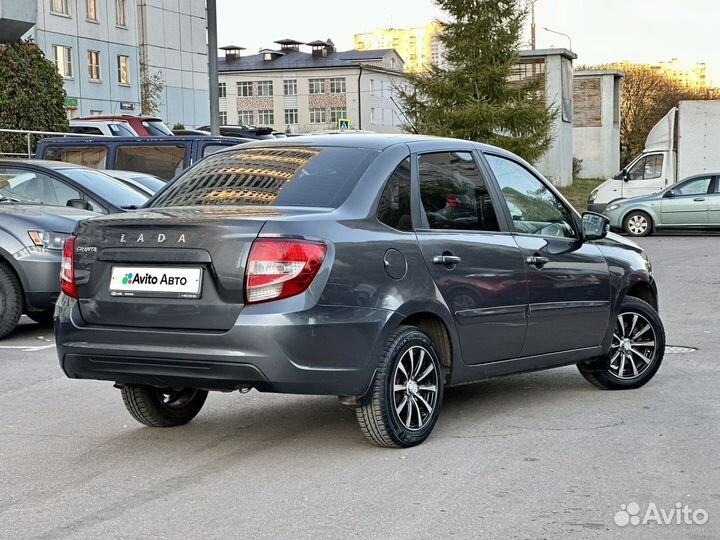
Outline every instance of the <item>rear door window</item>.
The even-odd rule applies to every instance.
[[[122,145],[117,147],[114,168],[118,170],[126,170],[147,173],[169,181],[184,169],[186,150],[185,145]]]
[[[159,207],[209,205],[296,206],[325,207],[336,208],[345,201],[360,177],[379,153],[373,150],[352,148],[298,146],[274,146],[229,150],[211,155],[187,171],[164,190],[150,206]]]
[[[430,229],[500,231],[499,225],[486,182],[471,153],[467,152],[444,152],[419,155],[419,175],[421,199]]]
[[[42,156],[42,159],[61,161],[75,164],[97,169],[105,169],[107,164],[107,148],[104,146],[87,146],[81,147],[75,146],[71,147],[63,146],[48,146]]]

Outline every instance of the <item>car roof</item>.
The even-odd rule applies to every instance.
[[[5,167],[11,167],[18,164],[45,168],[53,170],[72,169],[89,169],[89,167],[77,164],[59,161],[34,159],[0,159],[0,166]]]
[[[511,156],[509,152],[493,146],[466,140],[424,135],[408,134],[384,134],[370,133],[362,134],[345,132],[332,134],[305,135],[288,138],[283,138],[255,140],[251,142],[243,144],[241,148],[269,146],[317,146],[362,148],[373,150],[383,150],[399,144],[428,143],[435,143],[439,146],[447,146],[452,143],[458,143],[465,147],[470,145],[482,151],[486,151]]]
[[[130,124],[125,120],[117,119],[101,119],[97,120],[85,119],[71,119],[69,122],[70,125],[90,125],[103,124],[107,125],[114,124],[121,124],[127,126]]]
[[[148,144],[160,142],[171,143],[198,141],[209,143],[216,142],[222,142],[238,144],[238,137],[224,137],[220,136],[216,137],[199,135],[165,136],[139,136],[103,137],[90,135],[86,137],[50,137],[41,140],[40,143],[61,143],[65,145],[99,143],[97,144],[110,143],[121,143]]]
[[[102,115],[82,117],[76,118],[79,120],[102,119],[118,119],[125,120],[134,119],[142,121],[162,121],[162,119],[158,117],[144,116],[128,115]]]

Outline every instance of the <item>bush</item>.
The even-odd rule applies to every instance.
[[[32,41],[28,40],[0,46],[0,128],[9,129],[67,132],[69,127],[64,106],[66,94],[63,85],[63,80],[52,63],[46,59],[43,53]],[[27,153],[27,141],[24,135],[15,135],[3,134],[0,138],[0,152]],[[33,151],[37,140],[32,140]]]

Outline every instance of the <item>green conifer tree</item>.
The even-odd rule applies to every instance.
[[[532,162],[541,157],[552,143],[552,126],[557,113],[555,106],[548,106],[545,97],[545,80],[542,76],[521,81],[512,81],[512,75],[519,62],[518,52],[527,11],[522,0],[434,0],[448,16],[438,37],[445,51],[447,67],[431,65],[426,73],[411,74],[408,88],[400,90],[399,94],[408,122],[406,128],[420,133],[466,139],[497,145],[515,153]]]

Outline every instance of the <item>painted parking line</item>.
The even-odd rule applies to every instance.
[[[17,345],[13,346],[9,345],[0,345],[0,349],[7,349],[20,350],[24,352],[34,352],[51,348],[55,347],[54,343],[50,344],[41,346],[21,345]]]

